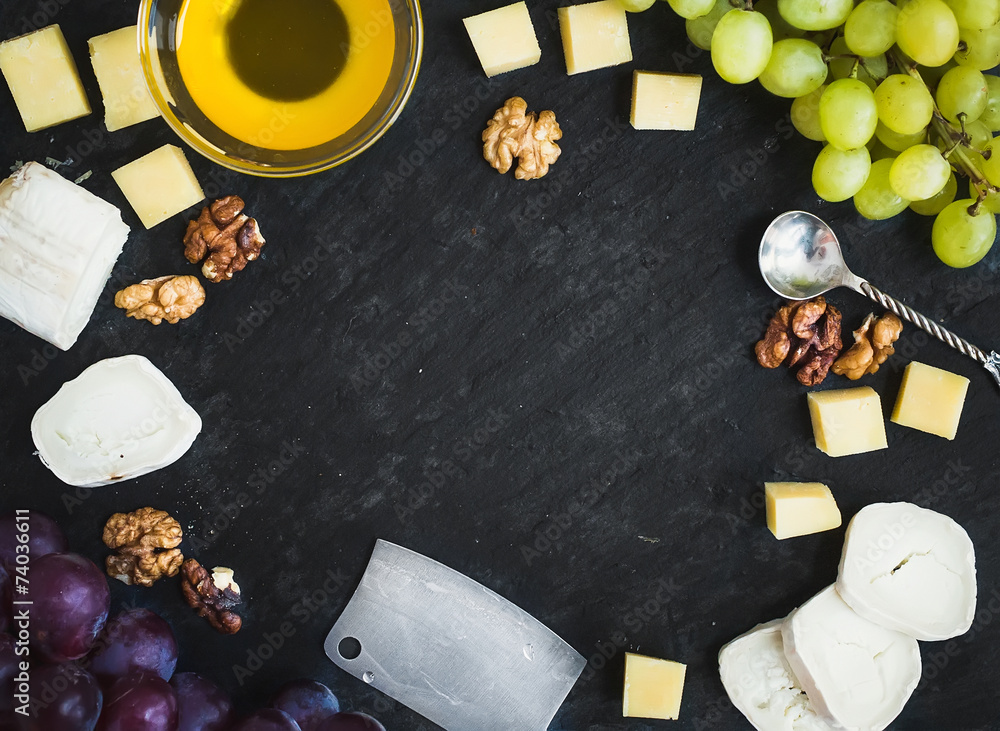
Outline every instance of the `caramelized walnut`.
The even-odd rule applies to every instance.
[[[107,574],[129,585],[136,584],[149,587],[162,576],[171,577],[177,575],[184,557],[177,547],[181,542],[183,533],[180,524],[166,512],[147,507],[128,513],[116,513],[107,521],[103,533],[103,541],[108,547],[117,551],[115,555],[108,556],[106,562]]]
[[[210,574],[196,559],[187,559],[182,565],[182,591],[186,601],[202,617],[206,618],[215,629],[224,634],[234,634],[239,631],[242,625],[242,618],[232,609],[241,603],[239,588],[233,579],[233,572],[229,569],[217,568]]]
[[[214,282],[231,279],[234,274],[244,269],[248,262],[258,258],[261,248],[266,242],[261,234],[256,220],[243,214],[244,202],[239,196],[227,196],[212,203],[203,209],[198,219],[189,222],[184,238],[185,256],[192,264],[203,261],[202,272],[205,277]]]
[[[552,111],[544,111],[537,115],[533,112],[527,112],[527,103],[521,97],[511,97],[492,117],[482,135],[484,158],[502,174],[509,170],[515,157],[519,160],[514,177],[523,180],[540,178],[547,174],[550,165],[558,159],[561,151],[556,143],[563,135]]]
[[[859,380],[863,375],[876,373],[880,367],[895,351],[893,344],[901,334],[903,327],[901,320],[891,312],[877,319],[873,313],[867,316],[860,328],[854,331],[855,344],[835,361],[832,368],[834,373],[847,376],[850,380]]]
[[[780,308],[771,321],[763,339],[756,344],[755,350],[759,364],[769,368],[776,368],[784,363],[790,368],[797,368],[796,378],[804,385],[813,386],[823,382],[842,348],[841,334],[842,314],[833,306],[828,304],[822,296],[813,300],[789,303]]]
[[[191,316],[205,301],[205,290],[195,276],[170,275],[132,285],[118,292],[115,297],[115,306],[126,310],[127,317],[147,320],[156,326],[165,320],[172,325]]]

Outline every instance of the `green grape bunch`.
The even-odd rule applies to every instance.
[[[819,197],[832,203],[852,199],[857,212],[868,219],[883,220],[908,209],[934,219],[930,241],[936,254],[947,265],[960,268],[978,263],[994,245],[1000,211],[1000,137],[1000,77],[988,72],[1000,64],[1000,0],[860,0],[710,0],[666,0],[684,20],[688,37],[697,47],[710,51],[713,66],[723,80],[738,85],[757,80],[769,93],[791,100],[791,122],[804,137],[823,144],[812,169],[812,184]],[[648,6],[652,1],[620,0],[630,9]],[[957,197],[967,187],[969,197]]]

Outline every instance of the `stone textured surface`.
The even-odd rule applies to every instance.
[[[108,173],[175,137],[158,119],[110,135],[103,130],[99,91],[86,57],[86,39],[132,22],[135,3],[15,0],[0,7],[0,35],[6,39],[38,20],[62,24],[96,112],[90,117],[33,135],[24,132],[7,90],[0,86],[0,163],[72,157],[68,178],[93,170],[85,187],[122,208],[134,232],[88,327],[70,353],[60,353],[7,322],[0,323],[0,507],[42,509],[63,524],[73,548],[101,563],[100,528],[110,514],[149,505],[170,511],[188,531],[184,550],[207,566],[232,566],[248,602],[240,635],[222,638],[185,606],[175,581],[147,589],[112,586],[114,608],[136,601],[165,615],[179,636],[181,670],[202,672],[228,688],[247,711],[286,680],[304,675],[330,684],[348,709],[370,711],[393,729],[430,729],[430,724],[337,670],[322,654],[322,641],[361,575],[377,536],[398,542],[468,574],[529,611],[593,660],[552,726],[564,730],[653,729],[657,723],[620,719],[624,649],[686,662],[689,668],[678,730],[747,728],[724,695],[715,664],[720,646],[759,622],[782,616],[835,578],[844,529],[778,543],[764,526],[763,482],[813,479],[830,485],[847,519],[870,501],[907,499],[948,513],[968,529],[979,554],[980,615],[968,637],[922,646],[926,678],[893,729],[1000,729],[994,678],[1000,670],[997,437],[1000,394],[980,367],[908,327],[890,364],[869,379],[890,411],[906,362],[915,358],[971,377],[970,396],[955,443],[887,423],[889,451],[833,460],[812,445],[804,390],[789,372],[757,368],[751,351],[776,303],[756,272],[756,243],[771,217],[792,207],[813,210],[837,227],[854,270],[982,346],[1000,346],[1000,253],[966,272],[944,268],[930,251],[930,222],[909,213],[887,223],[864,223],[848,204],[817,201],[808,182],[816,145],[792,135],[787,103],[756,86],[724,85],[664,2],[630,20],[635,64],[566,77],[552,0],[530,6],[544,56],[539,66],[486,80],[459,19],[487,7],[467,0],[426,3],[427,41],[422,73],[411,103],[387,135],[367,153],[336,170],[299,180],[261,180],[230,173],[189,152],[192,165],[209,195],[240,194],[268,240],[261,258],[230,283],[206,284],[208,303],[188,322],[156,328],[124,318],[111,301],[120,285],[170,273],[195,273],[179,245],[187,219],[181,216],[144,232]],[[172,467],[121,485],[75,494],[33,457],[29,418],[63,383],[100,358],[144,354],[168,375],[204,419],[204,431],[188,454]],[[534,109],[554,109],[564,132],[563,155],[546,179],[527,183],[497,174],[482,160],[478,135],[495,109],[516,93]],[[697,132],[634,132],[627,124],[632,68],[703,73],[706,81]],[[871,309],[857,294],[836,292],[849,332]]]

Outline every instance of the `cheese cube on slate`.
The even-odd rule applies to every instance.
[[[632,61],[632,56],[625,10],[619,0],[602,0],[580,5],[558,8],[558,15],[568,75],[571,75]]]
[[[464,19],[464,23],[486,75],[490,77],[537,63],[540,59],[541,52],[525,1],[513,4]]]
[[[702,86],[702,77],[698,75],[662,73],[643,71],[635,71],[633,77],[633,91],[630,122],[636,130],[694,130]]]
[[[808,393],[807,397],[817,448],[832,457],[851,455],[888,448],[880,400],[878,394],[870,387]]]
[[[623,717],[676,720],[679,714],[686,671],[686,666],[676,662],[654,658],[632,653],[626,653],[623,701]]]
[[[831,530],[840,526],[842,522],[841,513],[828,486],[818,483],[785,483],[765,483],[766,511],[768,529],[780,540]]]
[[[34,32],[0,43],[0,67],[28,132],[34,132],[85,116],[92,112],[79,77],[78,71],[59,25],[52,25]]]
[[[90,39],[89,45],[92,64],[102,93],[105,109],[105,121],[108,131],[115,131],[157,117],[158,110],[145,84],[137,44],[137,26],[130,26]]]
[[[891,420],[895,423],[949,439],[955,439],[970,380],[962,376],[918,362],[911,362],[906,368]]]
[[[148,229],[196,204],[206,198],[181,148],[168,144],[114,171],[112,176],[123,192],[144,225]]]
[[[87,323],[129,233],[117,208],[44,166],[30,161],[10,178],[0,182],[0,315],[66,351],[72,346]]]

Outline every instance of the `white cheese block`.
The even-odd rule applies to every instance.
[[[775,620],[758,626],[724,646],[719,654],[719,671],[722,682],[731,701],[757,731],[834,731],[835,727],[818,714],[785,658],[781,633],[782,620]]]
[[[112,177],[121,189],[147,230],[205,199],[205,195],[182,150],[174,145],[167,144],[140,158],[112,172]]]
[[[145,84],[137,42],[137,28],[133,25],[90,39],[88,43],[93,67],[102,93],[105,109],[105,123],[108,131],[115,131],[157,117],[159,112]]]
[[[535,64],[540,60],[541,52],[526,4],[522,1],[468,18],[463,21],[485,73],[489,77]]]
[[[129,233],[117,208],[40,164],[30,162],[0,184],[0,315],[66,351],[72,346],[88,322]]]
[[[64,483],[83,487],[96,487],[134,478],[172,464],[188,450],[201,429],[202,423],[198,414],[189,406],[169,379],[142,355],[128,355],[101,361],[89,367],[78,377],[64,384],[56,394],[36,412],[31,423],[32,437],[42,462]]]
[[[857,513],[848,526],[836,588],[844,600],[860,615],[885,627],[903,632],[921,640],[943,640],[963,634],[970,629],[975,616],[977,592],[974,546],[966,531],[950,517],[909,503],[873,503]]]
[[[791,613],[782,625],[782,640],[789,665],[818,712],[829,721],[851,731],[882,731],[898,716],[920,679],[922,667],[917,641],[909,635],[885,628],[862,617],[850,608],[831,585]]]
[[[625,10],[619,0],[598,0],[600,1],[558,8],[558,16],[567,70],[570,75],[630,62],[632,54]]]
[[[0,68],[8,84],[16,105],[28,132],[40,130],[88,115],[91,110],[74,61],[59,25],[52,25],[34,32],[0,43]]]

